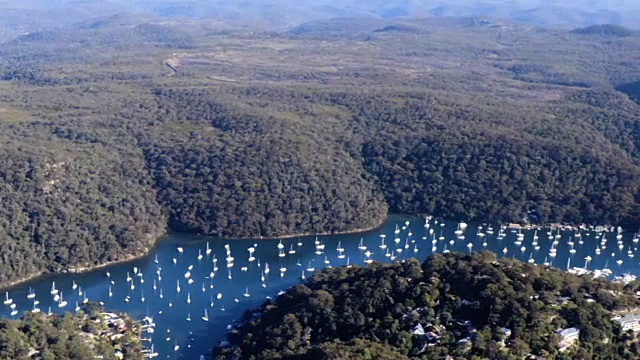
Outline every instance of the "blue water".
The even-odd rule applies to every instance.
[[[552,237],[558,241],[556,258],[551,258],[548,253],[553,242],[548,237],[546,229],[537,231],[539,251],[532,244],[535,231],[522,231],[524,238],[521,244],[516,245],[517,231],[506,229],[504,239],[497,239],[500,227],[494,225],[493,234],[487,233],[487,226],[478,232],[478,224],[469,224],[461,239],[454,233],[458,224],[452,221],[442,222],[430,221],[429,227],[425,227],[425,218],[391,215],[381,228],[360,234],[322,236],[318,238],[325,246],[323,253],[318,256],[314,236],[281,240],[285,257],[279,257],[278,240],[225,240],[176,234],[166,236],[160,240],[157,247],[149,256],[132,262],[115,265],[84,274],[62,274],[42,277],[9,289],[9,295],[17,306],[18,316],[32,309],[33,303],[27,297],[30,287],[34,290],[41,310],[54,312],[73,311],[77,300],[80,304],[86,295],[90,301],[103,302],[106,308],[124,311],[138,320],[151,315],[156,323],[155,333],[144,333],[146,347],[152,343],[160,358],[175,359],[193,359],[204,353],[218,340],[223,339],[228,325],[241,316],[245,310],[259,306],[269,297],[275,297],[279,291],[301,281],[302,275],[309,276],[307,268],[313,267],[316,271],[327,266],[362,264],[368,259],[385,262],[393,261],[391,256],[384,256],[387,250],[395,256],[395,262],[414,256],[422,261],[434,252],[453,251],[466,252],[487,249],[500,255],[541,264],[546,261],[565,270],[569,260],[571,267],[585,267],[595,269],[609,268],[616,274],[628,273],[640,276],[638,243],[632,241],[634,234],[624,232],[622,240],[623,250],[619,249],[615,233],[606,233],[607,247],[597,256],[594,251],[601,243],[601,236],[593,232],[581,231],[581,238],[577,238],[574,231],[560,231],[561,238]],[[60,309],[50,293],[53,281],[68,303],[66,307]],[[0,304],[0,316],[11,317],[11,308]],[[227,267],[227,252],[225,245],[229,247],[233,261],[233,267]],[[344,258],[338,258],[338,242],[344,247]],[[249,261],[249,247],[255,247],[254,261]],[[263,284],[261,278],[267,263],[270,269]],[[382,234],[387,235],[384,239],[387,248],[381,250]],[[358,249],[360,238],[368,250]],[[575,253],[570,253],[570,239],[574,242]],[[210,321],[202,320],[206,308]],[[213,256],[217,259],[217,269],[214,273]],[[207,242],[212,254],[206,255]],[[193,283],[188,285],[187,270]],[[127,283],[127,272],[133,280]],[[280,268],[287,268],[282,277]],[[178,247],[184,248],[182,254],[177,251]],[[371,251],[370,257],[365,256],[365,251]],[[177,292],[178,280],[182,291]],[[401,232],[394,234],[397,225]],[[296,254],[288,254],[292,247]],[[628,257],[629,249],[635,257]],[[176,343],[181,348],[174,352]],[[588,262],[584,258],[588,256],[593,258]],[[83,296],[79,296],[79,288],[83,291]],[[109,298],[109,286],[113,296]],[[186,321],[189,313],[192,321]],[[482,231],[486,236],[476,235]],[[250,297],[244,296],[247,289]],[[78,288],[73,289],[74,281]]]

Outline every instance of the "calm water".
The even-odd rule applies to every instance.
[[[486,227],[478,231],[478,224],[469,224],[461,240],[455,232],[458,227],[456,222],[437,222],[433,219],[426,228],[424,218],[394,215],[379,229],[361,234],[325,236],[318,238],[325,248],[320,254],[314,242],[315,236],[282,240],[279,250],[280,240],[226,240],[170,234],[161,240],[156,250],[146,258],[82,274],[47,276],[8,290],[19,315],[33,308],[33,300],[26,297],[32,287],[41,310],[54,312],[71,311],[86,297],[91,301],[103,302],[106,308],[124,311],[138,319],[151,315],[156,323],[155,333],[144,334],[148,347],[152,342],[159,358],[182,359],[196,359],[225,335],[228,326],[246,310],[260,305],[268,297],[275,297],[279,291],[299,282],[312,271],[331,266],[362,264],[368,259],[386,262],[414,257],[421,261],[434,252],[453,251],[467,252],[488,249],[500,255],[541,264],[546,261],[565,270],[567,265],[595,269],[610,268],[614,275],[626,273],[640,275],[638,243],[633,241],[634,234],[625,232],[619,241],[614,233],[606,233],[606,249],[596,256],[596,248],[601,246],[602,235],[583,231],[578,238],[574,231],[554,231],[550,239],[546,229],[537,232],[537,251],[534,244],[534,231],[521,231],[524,236],[521,243],[517,243],[518,233],[509,229],[503,230],[505,238],[499,239],[500,226],[494,226],[493,233]],[[51,294],[52,281],[68,303],[61,309]],[[0,304],[0,316],[11,317],[11,307]],[[557,255],[553,258],[548,255],[555,239]],[[228,266],[228,252],[233,259],[232,266]],[[338,245],[343,248],[344,257],[339,256]],[[361,237],[366,250],[358,248]],[[255,248],[252,260],[248,248]],[[387,247],[382,249],[382,233]],[[209,321],[203,321],[206,308]],[[176,344],[180,346],[179,351],[173,351]],[[568,241],[573,241],[574,253]],[[207,243],[212,252],[207,255]],[[587,264],[586,256],[593,258]]]

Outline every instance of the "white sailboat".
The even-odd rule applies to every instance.
[[[58,289],[56,289],[55,285],[55,281],[52,282],[52,287],[50,292],[53,296],[54,295],[58,294]]]
[[[209,242],[207,242],[206,244],[206,248],[205,252],[207,256],[208,255],[212,252],[212,250],[209,245]]]
[[[363,239],[362,236],[358,245],[358,249],[364,251],[368,248],[364,245],[363,240]]]
[[[28,299],[34,299],[36,295],[32,288],[30,286],[29,291],[29,292],[27,296]]]
[[[67,300],[66,302],[63,298],[63,294],[64,293],[60,292],[60,297],[58,303],[58,307],[61,308],[65,307],[67,304]]]
[[[209,321],[209,317],[208,314],[206,307],[204,310],[204,316],[202,318],[203,321],[207,322]]]
[[[6,305],[9,305],[13,303],[13,301],[9,296],[8,292],[6,292],[6,298],[3,303]]]

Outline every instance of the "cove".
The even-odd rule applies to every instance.
[[[280,291],[302,281],[313,272],[328,266],[359,265],[372,261],[400,261],[413,257],[421,261],[434,253],[450,251],[465,252],[487,250],[526,262],[541,264],[545,262],[560,268],[611,269],[612,276],[626,274],[640,275],[638,243],[633,233],[625,233],[565,230],[522,230],[470,223],[464,231],[460,231],[458,222],[432,219],[425,225],[425,218],[392,214],[380,228],[362,233],[320,236],[309,236],[270,240],[254,239],[231,240],[175,234],[168,235],[159,240],[157,246],[148,256],[130,262],[117,264],[80,274],[60,274],[44,276],[8,289],[8,295],[16,305],[15,309],[0,304],[0,316],[11,318],[33,309],[35,299],[39,302],[36,307],[45,312],[73,311],[86,298],[90,301],[103,302],[106,308],[123,311],[138,319],[151,315],[157,325],[153,333],[144,333],[145,345],[153,344],[161,359],[196,359],[224,337],[230,324],[247,310],[257,307],[270,297],[275,298]],[[51,293],[53,282],[67,305],[61,308]],[[28,299],[30,292],[36,295]]]

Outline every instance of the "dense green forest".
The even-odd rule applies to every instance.
[[[0,285],[42,272],[71,270],[140,255],[169,229],[226,237],[253,237],[305,233],[331,233],[374,227],[390,212],[426,213],[469,220],[623,224],[636,229],[640,224],[640,108],[636,102],[639,76],[640,37],[619,27],[595,27],[570,31],[533,28],[503,21],[465,18],[418,20],[335,20],[305,24],[285,32],[225,30],[196,21],[151,22],[145,18],[121,15],[16,37],[0,44],[0,240]]]
[[[486,253],[432,255],[421,265],[415,258],[402,263],[385,264],[377,263],[362,267],[326,269],[316,273],[304,283],[293,287],[273,301],[266,302],[260,309],[247,311],[243,319],[228,335],[228,343],[214,348],[214,359],[443,359],[448,355],[456,359],[521,359],[530,354],[541,356],[546,359],[637,359],[640,355],[640,339],[632,332],[626,332],[611,320],[612,311],[639,308],[640,300],[634,293],[632,285],[624,286],[586,276],[581,277],[558,270],[507,259],[497,260],[494,254]],[[572,327],[580,329],[579,340],[563,351],[559,350],[563,340],[555,330]]]
[[[111,324],[104,320],[101,314],[104,310],[95,304],[88,304],[85,309],[74,314],[67,313],[63,315],[26,312],[23,318],[16,320],[0,320],[0,359],[26,359],[35,358],[45,360],[82,360],[99,358],[110,360],[115,360],[119,358],[138,360],[143,359],[143,350],[140,340],[140,325],[136,323],[123,314],[118,314],[119,320]]]

